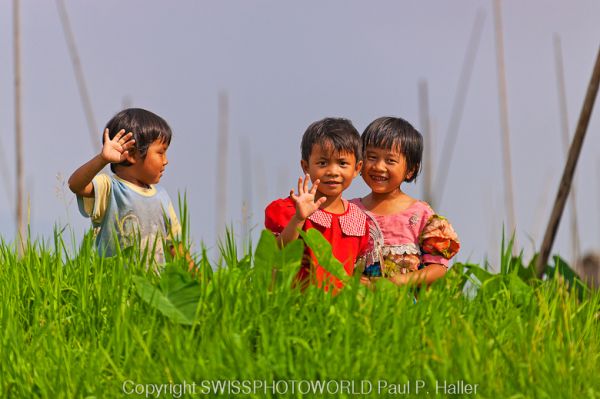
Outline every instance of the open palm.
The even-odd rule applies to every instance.
[[[304,220],[317,211],[320,207],[327,199],[326,197],[322,197],[315,201],[316,192],[319,183],[318,179],[314,181],[310,191],[308,188],[308,184],[310,177],[307,173],[304,178],[304,180],[301,178],[298,179],[298,195],[296,195],[292,189],[290,192],[290,198],[294,201],[296,208],[296,215],[299,219]]]
[[[130,149],[134,147],[135,143],[132,132],[125,134],[125,130],[120,130],[111,140],[109,137],[109,130],[105,128],[104,135],[104,141],[101,155],[104,160],[111,163],[118,163],[122,162],[126,159]]]

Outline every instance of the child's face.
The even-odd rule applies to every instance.
[[[413,174],[407,171],[406,158],[398,149],[386,149],[371,147],[367,147],[364,156],[364,163],[362,171],[362,176],[364,180],[374,193],[388,193],[397,190],[404,181]]]
[[[355,155],[352,153],[335,151],[331,146],[315,144],[312,148],[308,161],[302,160],[301,165],[304,172],[309,174],[312,182],[320,180],[317,190],[322,196],[331,197],[336,197],[341,196],[342,192],[350,186],[353,178],[357,176],[362,165],[362,161],[357,163]]]
[[[132,167],[134,168],[137,179],[141,182],[148,185],[151,184],[157,184],[160,180],[168,162],[166,153],[168,148],[168,144],[157,138],[149,147],[145,158],[143,159],[137,154],[134,155],[135,163]]]

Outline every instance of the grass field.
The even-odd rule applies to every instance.
[[[351,278],[339,295],[333,296],[311,286],[305,293],[289,288],[303,251],[300,241],[279,251],[272,236],[265,233],[252,253],[237,254],[232,237],[222,246],[222,266],[213,272],[204,252],[197,255],[200,275],[189,275],[184,258],[171,261],[160,277],[146,272],[138,254],[131,252],[107,259],[98,258],[89,235],[76,251],[65,245],[59,232],[49,244],[31,243],[21,259],[9,244],[0,244],[0,397],[10,398],[231,397],[443,397],[512,398],[600,398],[600,293],[568,288],[563,278],[526,279],[510,257],[502,256],[502,273],[494,277],[474,265],[455,265],[444,279],[418,294],[418,302],[413,304],[412,293],[383,281],[371,292]],[[306,240],[317,249],[324,265],[337,270],[317,236]],[[465,280],[476,274],[480,280],[477,291],[464,295]]]

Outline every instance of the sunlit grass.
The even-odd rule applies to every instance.
[[[503,258],[503,275],[488,278],[475,265],[453,267],[445,278],[419,294],[415,305],[412,292],[383,282],[372,292],[351,278],[339,295],[333,296],[311,286],[304,293],[290,287],[303,250],[300,242],[279,251],[272,236],[265,232],[253,253],[245,250],[240,254],[232,233],[221,246],[221,268],[214,269],[203,248],[195,257],[199,271],[189,275],[185,259],[172,259],[160,277],[146,272],[144,264],[131,250],[113,258],[100,258],[95,252],[91,236],[87,234],[77,251],[67,247],[58,231],[48,245],[30,242],[22,259],[18,257],[14,247],[0,243],[0,397],[31,398],[123,397],[123,383],[128,380],[142,384],[188,383],[209,380],[342,380],[371,381],[375,397],[379,379],[398,384],[411,383],[411,396],[434,397],[436,383],[463,381],[478,385],[476,397],[485,398],[591,398],[600,396],[600,327],[600,293],[570,290],[562,278],[524,283],[510,258]],[[471,300],[462,293],[468,273],[478,273],[484,282]],[[415,396],[415,381],[424,380],[430,395],[423,390]],[[172,315],[172,305],[183,312],[184,320]],[[273,397],[272,392],[258,391],[254,397]],[[155,302],[161,294],[167,305]]]

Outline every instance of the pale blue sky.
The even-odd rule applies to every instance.
[[[124,97],[163,116],[171,125],[175,134],[169,153],[170,163],[161,182],[175,199],[178,191],[188,191],[194,241],[214,246],[216,178],[217,97],[220,90],[226,90],[230,99],[230,120],[227,213],[236,230],[241,232],[244,174],[250,173],[252,225],[262,227],[264,206],[274,198],[285,196],[299,174],[299,139],[309,123],[326,116],[350,117],[359,131],[380,115],[401,115],[419,128],[418,80],[428,80],[435,166],[445,154],[443,144],[467,43],[478,8],[485,10],[484,26],[443,202],[436,205],[437,211],[449,217],[462,239],[463,249],[456,259],[480,261],[487,255],[496,263],[505,214],[492,7],[492,1],[301,1],[113,1],[96,2],[66,1],[98,126],[98,144],[104,123],[121,108]],[[527,254],[539,244],[553,203],[564,160],[558,111],[553,34],[558,33],[562,40],[571,135],[575,127],[600,41],[600,2],[595,0],[559,1],[503,1],[504,36],[518,237]],[[26,185],[32,199],[31,222],[34,234],[49,237],[54,223],[71,225],[79,237],[90,223],[78,214],[73,198],[62,181],[94,154],[55,2],[21,1],[23,84],[23,120],[25,140]],[[14,138],[12,2],[0,2],[0,158],[0,234],[11,241],[14,233],[14,177]],[[600,220],[600,121],[597,108],[592,118],[577,172],[577,188],[581,245],[584,252],[600,245]],[[563,220],[554,249],[567,257],[571,255],[567,219]],[[358,178],[348,192],[347,198],[368,194],[368,187]],[[422,196],[422,180],[406,188],[415,197]],[[6,173],[10,192],[6,195]]]

